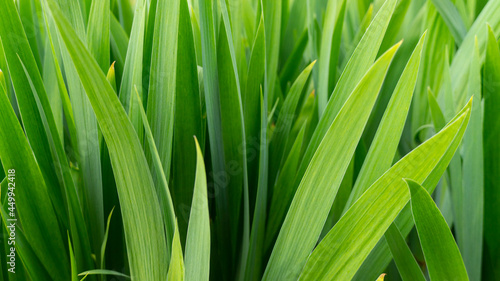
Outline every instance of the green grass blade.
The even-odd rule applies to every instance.
[[[259,138],[260,122],[260,92],[261,86],[265,84],[264,80],[266,67],[265,60],[266,53],[264,20],[263,15],[260,20],[252,47],[252,50],[249,63],[248,74],[245,89],[242,93],[242,99],[243,103],[247,151],[254,151],[255,149],[254,141]],[[247,156],[248,162],[248,173],[250,182],[248,183],[255,186],[258,175],[258,160],[257,153],[252,153]]]
[[[462,167],[463,171],[463,229],[459,230],[461,234],[458,241],[459,247],[463,255],[468,274],[471,280],[481,280],[481,262],[483,245],[484,179],[483,138],[482,110],[481,101],[481,88],[480,63],[478,46],[476,45],[470,66],[468,98],[473,98],[473,103],[471,113],[471,118],[468,129],[464,137],[462,155],[463,159],[463,163]]]
[[[314,61],[306,67],[293,84],[285,99],[285,100],[280,110],[272,138],[270,144],[270,161],[269,165],[270,171],[269,180],[270,184],[274,184],[277,175],[280,167],[281,167],[284,160],[285,154],[287,156],[286,145],[293,123],[296,111],[300,101],[302,100],[302,95],[310,76],[312,70],[316,62]]]
[[[172,243],[172,255],[170,259],[170,263],[167,278],[167,280],[172,281],[183,281],[185,277],[185,271],[183,258],[182,247],[180,241],[180,237],[177,225],[177,222],[175,225],[175,230]]]
[[[180,0],[169,1],[165,0],[159,0],[158,3],[155,21],[154,36],[152,50],[151,66],[147,107],[148,119],[163,166],[165,175],[169,180],[172,153],[175,98],[177,59],[178,35]],[[158,175],[154,174],[155,181],[158,181]]]
[[[207,191],[207,182],[204,162],[203,161],[203,156],[197,140],[195,137],[195,145],[197,153],[196,176],[194,186],[193,201],[191,205],[191,209],[188,229],[187,234],[185,256],[185,264],[186,274],[185,279],[188,281],[202,281],[209,280],[210,262],[210,230]]]
[[[181,238],[181,243],[185,244],[189,215],[189,208],[193,199],[193,189],[188,187],[194,186],[196,170],[196,146],[188,145],[192,140],[194,135],[198,138],[204,149],[205,142],[204,135],[202,131],[202,117],[195,49],[193,38],[193,34],[187,0],[181,0],[180,13],[178,59],[176,80],[176,93],[173,152],[173,158],[172,162],[177,164],[172,166],[171,191],[176,208],[176,213],[178,217],[179,230]]]
[[[420,268],[406,242],[401,233],[395,224],[391,224],[391,225],[387,230],[385,234],[386,239],[399,272],[403,281],[424,281],[426,280]]]
[[[431,115],[434,125],[435,131],[438,131],[442,129],[446,124],[445,118],[436,98],[432,92],[432,91],[429,87],[428,90],[428,100],[431,113]]]
[[[29,120],[23,124],[26,134],[32,150],[43,176],[50,197],[54,204],[55,210],[58,217],[62,218],[63,223],[67,225],[67,213],[64,200],[65,194],[56,173],[55,169],[52,165],[53,161],[48,138],[44,129],[39,111],[29,83],[19,59],[20,56],[23,62],[29,70],[33,79],[41,99],[45,101],[44,104],[50,107],[47,96],[43,88],[43,83],[30,48],[15,6],[13,2],[9,0],[1,0],[0,4],[3,8],[0,11],[0,38],[1,38],[6,61],[13,86],[15,90],[17,103],[22,121]]]
[[[266,0],[261,0],[264,17],[264,21],[266,44],[266,81],[264,89],[264,92],[268,93],[268,103],[272,104],[274,100],[274,88],[276,84],[275,81],[277,77],[280,46],[281,31],[282,3],[284,1]]]
[[[92,1],[87,30],[87,43],[90,51],[98,63],[102,71],[106,71],[108,69],[110,62],[110,0],[96,0]]]
[[[48,5],[61,35],[72,58],[90,101],[92,105],[108,146],[116,180],[122,211],[131,275],[133,279],[139,278],[143,280],[158,280],[166,276],[166,270],[165,265],[168,261],[164,231],[158,199],[154,191],[154,184],[147,163],[137,136],[110,84],[96,62],[82,43],[65,18],[62,12],[53,0],[49,0]],[[147,241],[142,237],[150,237]],[[140,233],[136,229],[141,229]]]
[[[447,154],[447,150],[456,150],[455,139],[461,140],[469,119],[469,111],[458,116],[456,120],[438,134],[411,152],[397,163],[372,185],[346,213],[319,244],[309,258],[301,275],[301,280],[350,280],[390,225],[410,199],[409,193],[405,183],[401,178],[410,177],[420,182],[424,182],[428,178],[439,173],[443,173],[451,158]]]
[[[263,280],[292,280],[297,278],[308,256],[314,247],[320,234],[344,174],[349,164],[375,101],[385,76],[386,72],[399,45],[399,43],[381,57],[367,73],[346,103],[328,131],[318,150],[315,154],[298,188],[279,234],[264,275]],[[310,208],[310,202],[315,202],[316,208]],[[348,127],[349,134],[345,134]],[[288,247],[293,244],[297,246]]]
[[[25,66],[21,63],[36,101],[38,109],[42,118],[42,122],[45,129],[52,153],[58,169],[58,175],[62,182],[66,193],[66,199],[69,217],[69,229],[75,245],[75,259],[79,268],[89,268],[93,267],[91,256],[91,249],[89,237],[77,193],[74,184],[69,165],[61,143],[57,137],[57,129],[54,123],[54,120],[50,118],[51,114],[49,106],[44,107],[41,102],[37,91]],[[44,109],[48,107],[48,112]]]
[[[392,0],[387,0],[375,17],[357,47],[346,66],[333,92],[323,115],[320,120],[308,146],[296,177],[296,186],[303,176],[315,152],[320,144],[328,129],[335,119],[340,110],[351,93],[370,67],[375,59],[395,6],[396,1]]]
[[[108,70],[107,75],[106,73],[106,78],[108,82],[109,82],[115,92],[117,91],[116,78],[116,73],[115,62],[113,62]]]
[[[100,257],[101,263],[100,265],[101,269],[104,269],[105,257],[106,248],[109,235],[109,232],[111,220],[114,209],[115,208],[113,208],[110,213],[107,220],[106,228],[103,239],[100,253]]]
[[[110,20],[110,37],[111,43],[110,41],[112,59],[116,62],[117,74],[123,72],[127,52],[127,48],[129,43],[129,37],[120,24],[117,18],[111,13]],[[120,81],[119,77],[117,76],[117,81]]]
[[[473,55],[475,44],[475,37],[477,36],[480,50],[485,49],[487,38],[487,31],[485,27],[486,23],[490,24],[493,31],[497,33],[500,32],[500,1],[489,1],[480,14],[476,19],[465,37],[452,62],[450,70],[451,71],[452,83],[456,105],[460,108],[466,100],[469,69],[471,53]],[[485,56],[481,56],[481,64]]]
[[[78,274],[79,276],[98,275],[108,275],[121,277],[130,279],[130,276],[127,275],[122,273],[110,270],[98,269],[96,270],[91,270],[82,272]],[[83,279],[84,278],[80,279],[83,280]]]
[[[431,280],[469,280],[460,252],[451,232],[445,220],[429,194],[420,184],[412,180],[405,180],[409,188],[411,195],[411,204],[412,212],[416,227],[422,247]]]
[[[319,115],[322,116],[327,105],[330,95],[330,89],[333,89],[336,73],[342,31],[345,13],[346,1],[329,0],[326,10],[322,36],[319,60],[319,82],[317,94],[319,101]]]
[[[295,190],[291,188],[293,182],[294,176],[300,162],[300,158],[303,147],[306,124],[304,124],[300,130],[281,169],[277,178],[276,183],[272,187],[272,197],[269,204],[269,209],[267,221],[266,238],[264,250],[271,250],[272,243],[277,235],[287,210],[293,198],[294,192]]]
[[[128,113],[130,119],[138,135],[142,144],[143,141],[143,129],[140,111],[140,107],[142,106],[135,97],[134,89],[137,88],[141,100],[144,100],[143,81],[142,73],[143,73],[142,65],[143,59],[143,51],[146,10],[146,3],[144,0],[136,2],[135,14],[128,46],[119,94],[120,100],[124,108]]]
[[[500,94],[500,62],[500,50],[494,34],[489,27],[488,38],[488,43],[484,68],[483,85],[484,107],[483,139],[484,147],[484,157],[485,209],[484,235],[486,244],[490,257],[491,263],[496,271],[496,278],[500,278],[500,241],[497,234],[500,233],[500,208],[500,195],[498,191],[500,184],[500,176],[496,171],[500,170],[499,162],[500,156],[500,149],[498,139],[500,139]]]
[[[215,201],[215,207],[217,215],[216,219],[218,225],[216,231],[217,239],[222,242],[227,244],[227,239],[220,238],[228,234],[229,220],[229,206],[228,197],[224,188],[224,182],[219,178],[225,174],[226,163],[225,162],[221,114],[218,73],[217,50],[217,41],[216,24],[217,20],[214,16],[217,4],[217,0],[199,0],[201,41],[202,49],[203,83],[206,108],[208,132],[213,174],[214,191],[218,195]],[[219,261],[221,264],[229,264],[229,258],[228,249],[222,249],[224,253]]]
[[[155,144],[154,137],[147,119],[147,115],[144,109],[137,89],[135,89],[135,102],[141,106],[139,108],[146,135],[146,141],[149,148],[149,152],[152,156],[152,171],[157,174],[158,180],[155,185],[158,198],[166,232],[167,248],[168,253],[170,253],[173,238],[176,225],[175,221],[176,217],[167,178],[164,172],[163,164],[162,164],[159,153]]]
[[[378,128],[367,155],[363,163],[352,192],[345,206],[344,213],[385,171],[391,167],[401,137],[417,80],[425,36],[424,34],[415,48],[400,78]]]
[[[23,230],[29,233],[27,241],[48,272],[54,280],[68,280],[70,275],[69,269],[70,265],[63,239],[57,223],[57,218],[43,176],[28,142],[7,97],[5,91],[0,86],[0,109],[2,113],[0,119],[0,157],[7,175],[9,170],[15,169],[15,194],[17,213],[20,222],[23,226]],[[41,215],[45,219],[38,219]],[[34,202],[31,198],[37,198]]]
[[[432,2],[435,6],[438,11],[448,27],[454,38],[456,43],[460,46],[463,40],[467,33],[467,30],[464,22],[463,22],[458,10],[455,6],[452,1],[448,0],[432,0]]]
[[[225,3],[223,0],[221,4],[222,16],[217,47],[217,59],[222,132],[226,170],[229,176],[223,184],[224,188],[220,191],[226,193],[228,202],[229,214],[220,217],[227,217],[229,225],[225,225],[223,220],[219,221],[218,231],[222,234],[224,228],[229,227],[228,232],[229,236],[227,240],[220,236],[218,241],[226,241],[223,243],[230,243],[227,248],[231,251],[231,255],[235,254],[237,243],[238,224],[240,215],[243,186],[247,180],[246,177],[246,159],[244,159],[246,146],[244,131],[243,116],[241,98],[241,90],[239,82],[238,70],[236,65],[235,52],[233,44],[232,33]]]
[[[363,280],[366,278],[375,278],[380,274],[383,269],[387,267],[392,259],[389,247],[384,239],[381,239],[372,251],[356,274],[353,280]],[[435,169],[428,175],[423,184],[429,193],[432,193],[437,185],[450,162],[452,163],[457,159],[455,153],[461,142],[465,126],[459,134],[460,138],[455,138]],[[407,204],[398,216],[395,222],[404,237],[407,237],[414,225],[409,205]],[[469,102],[450,122],[454,122],[460,116],[471,109],[472,101]]]
[[[78,272],[76,260],[74,255],[73,248],[71,242],[70,235],[68,234],[69,253],[70,257],[71,265],[71,281],[78,281]]]
[[[300,70],[300,67],[302,63],[302,59],[306,51],[309,42],[308,31],[304,30],[298,41],[291,54],[286,61],[279,74],[279,79],[281,80],[281,84],[282,90],[285,90],[294,79]]]
[[[75,122],[77,145],[79,165],[81,172],[81,183],[77,185],[78,195],[83,204],[80,204],[86,207],[82,209],[85,220],[87,222],[92,252],[99,253],[100,248],[104,233],[104,218],[103,195],[99,139],[99,130],[96,118],[89,100],[86,95],[70,56],[61,39],[59,39],[63,65],[65,69],[66,79],[74,116]],[[68,15],[72,26],[75,30],[81,40],[86,40],[86,33],[80,7],[76,1],[64,5],[66,15]],[[91,261],[87,261],[87,265],[81,267],[81,259],[91,259],[86,254],[82,255],[80,248],[81,239],[76,238],[73,230],[71,233],[75,250],[75,257],[80,270],[90,269]],[[74,206],[78,206],[76,196],[70,196],[75,198],[71,199],[70,203]],[[94,55],[99,53],[97,49],[90,50]],[[93,42],[92,48],[97,48],[97,43]],[[75,227],[82,227],[84,226],[77,222]],[[74,215],[81,210],[76,211],[76,207],[74,207]],[[61,151],[60,157],[64,154]]]
[[[267,137],[267,129],[268,125],[267,116],[267,96],[263,95],[261,90],[260,101],[261,99],[261,126],[259,160],[259,172],[256,199],[250,236],[249,256],[247,261],[246,276],[245,280],[260,280],[262,271],[264,242],[265,236],[266,217],[268,194],[268,173],[269,157]]]

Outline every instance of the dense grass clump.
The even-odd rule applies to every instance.
[[[0,197],[2,226],[0,230],[0,280],[51,280],[217,281],[416,280],[500,280],[500,0],[66,0],[0,0]]]

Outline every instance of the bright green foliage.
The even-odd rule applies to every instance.
[[[421,185],[412,180],[406,180],[411,194],[411,206],[413,216],[428,268],[431,280],[469,280],[459,249],[447,224],[431,197]]]
[[[0,281],[35,280],[231,281],[402,280],[500,280],[500,47],[500,0],[0,0]],[[15,275],[9,271],[11,247],[15,247]],[[11,229],[12,218],[16,219],[14,246]]]

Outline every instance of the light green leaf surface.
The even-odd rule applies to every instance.
[[[409,188],[411,195],[411,208],[416,227],[422,247],[431,280],[469,280],[465,266],[460,254],[458,247],[446,222],[429,194],[420,184],[412,180],[405,180]]]
[[[158,0],[153,39],[151,61],[151,65],[147,106],[148,119],[163,166],[165,174],[168,180],[170,175],[173,139],[176,78],[177,66],[178,30],[179,22],[180,0],[169,1],[165,0]],[[159,179],[157,174],[153,172],[153,178],[156,183]]]
[[[71,27],[62,12],[53,0],[48,0],[48,6],[57,24],[61,37],[64,41],[78,72],[81,81],[91,102],[104,137],[107,142],[119,194],[124,225],[131,275],[133,279],[139,278],[143,280],[157,280],[167,275],[165,265],[168,261],[163,225],[161,218],[160,206],[154,190],[154,184],[143,152],[137,136],[110,84],[108,83],[104,74]],[[150,238],[146,242],[145,236]],[[142,229],[138,233],[136,229]]]
[[[207,193],[207,182],[204,162],[202,153],[196,138],[195,139],[195,146],[197,154],[196,172],[196,176],[194,184],[193,201],[191,205],[191,209],[186,241],[185,260],[185,279],[188,281],[200,281],[209,280],[210,262],[210,234],[209,215]]]
[[[402,177],[409,177],[421,182],[443,172],[463,135],[470,116],[468,109],[466,112],[459,115],[449,126],[407,155],[397,163],[372,185],[346,213],[321,242],[310,256],[301,275],[301,280],[350,280],[367,257],[370,252],[409,200],[410,196]],[[451,149],[451,156],[447,152]]]
[[[168,271],[167,280],[172,281],[183,281],[185,276],[184,267],[182,248],[180,241],[180,237],[177,225],[177,222],[175,225],[175,230],[172,242],[172,255],[170,261],[169,269]]]
[[[415,48],[399,80],[380,123],[367,155],[363,163],[352,192],[346,204],[344,213],[385,171],[389,169],[393,162],[394,156],[396,152],[410,106],[417,79],[425,36],[424,34]]]
[[[403,281],[424,281],[426,280],[416,260],[401,233],[395,224],[391,224],[391,226],[387,230],[385,234],[386,239],[399,272]]]
[[[346,103],[328,131],[318,150],[315,154],[298,188],[279,234],[265,272],[263,280],[293,280],[297,278],[307,258],[314,247],[323,227],[343,176],[348,166],[367,120],[374,104],[387,70],[394,55],[399,46],[399,43],[381,57],[367,73]],[[314,201],[315,208],[310,208],[310,203]],[[296,247],[289,247],[292,243]]]
[[[326,108],[324,114],[321,118],[308,146],[296,177],[296,185],[300,182],[313,156],[331,125],[344,104],[360,81],[372,64],[375,59],[395,6],[396,0],[387,0],[375,17],[357,47],[346,66],[333,92]]]
[[[51,202],[45,182],[29,144],[17,119],[4,90],[0,86],[0,109],[2,113],[0,119],[0,156],[6,175],[10,169],[14,169],[16,175],[14,179],[15,195],[16,204],[19,221],[30,235],[26,238],[33,251],[54,280],[68,280],[70,276],[69,266],[70,265],[61,233],[57,224],[57,218]],[[38,198],[34,202],[29,198]],[[41,216],[46,219],[37,219]]]
[[[458,230],[461,234],[458,239],[458,243],[460,250],[463,254],[465,264],[470,279],[475,280],[480,280],[481,272],[481,263],[483,243],[484,181],[483,136],[482,112],[481,99],[481,84],[479,50],[477,44],[471,57],[472,61],[470,65],[470,69],[467,98],[473,98],[470,123],[468,128],[464,137],[462,153],[463,161],[463,215],[462,230]]]

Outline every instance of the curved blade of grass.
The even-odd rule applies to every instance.
[[[107,80],[110,84],[115,92],[117,91],[116,80],[116,74],[115,63],[117,62],[113,62],[110,67],[106,75],[106,78]]]
[[[99,139],[99,130],[96,118],[84,89],[78,77],[77,71],[69,54],[61,39],[59,39],[63,63],[75,121],[77,143],[77,147],[79,158],[79,164],[81,172],[81,184],[77,184],[78,195],[81,199],[83,208],[82,209],[85,220],[87,222],[91,246],[93,253],[99,252],[104,232],[104,221],[103,198],[102,180],[100,154]],[[69,21],[81,40],[85,43],[86,33],[80,7],[76,1],[65,3],[59,0],[59,4],[65,9],[65,13],[68,17]],[[71,233],[75,250],[75,257],[80,270],[90,269],[91,260],[84,266],[81,265],[81,259],[91,259],[84,254],[82,255],[80,248],[81,239],[76,238],[73,230]],[[79,222],[75,227],[84,227]],[[78,202],[72,202],[73,206],[78,206]],[[63,158],[64,152],[61,152],[59,157]],[[95,55],[99,52],[96,50],[92,50]],[[90,46],[94,48],[98,47],[97,44]],[[76,214],[77,211],[72,211]]]
[[[102,71],[106,71],[108,69],[110,62],[110,0],[94,0],[91,4],[90,12],[87,29],[87,43],[90,51],[98,63]]]
[[[33,53],[38,69],[42,74],[43,70],[43,66],[41,61],[41,57],[40,53],[44,54],[43,53],[43,44],[39,46],[37,43],[37,38],[40,34],[39,30],[37,30],[40,26],[33,16],[33,1],[29,0],[21,0],[17,2],[19,11],[20,18],[22,23],[30,45],[30,48]]]
[[[274,184],[279,170],[283,163],[285,155],[287,155],[286,144],[295,118],[295,114],[303,93],[304,93],[304,88],[309,79],[312,70],[316,62],[316,60],[306,67],[293,84],[284,101],[279,114],[270,144],[270,161],[269,165],[270,171],[269,179],[270,184]],[[284,214],[280,217],[284,216]]]
[[[310,253],[314,247],[320,234],[345,172],[350,162],[374,104],[388,68],[393,57],[400,44],[397,44],[381,57],[367,73],[346,103],[328,131],[318,150],[315,154],[298,188],[279,234],[264,275],[263,280],[295,280],[298,276]],[[311,202],[315,202],[316,208],[310,208]]]
[[[80,268],[92,268],[91,254],[89,239],[77,195],[68,161],[61,140],[57,137],[58,133],[57,128],[43,83],[39,73],[34,65],[33,57],[30,50],[26,48],[27,44],[25,34],[19,30],[19,20],[16,16],[15,7],[11,7],[9,2],[5,10],[13,9],[9,16],[11,20],[6,26],[10,27],[12,32],[16,32],[16,37],[9,41],[3,47],[13,48],[6,58],[12,73],[16,73],[14,84],[22,117],[30,117],[30,122],[23,122],[30,141],[30,146],[34,149],[40,144],[45,144],[44,150],[48,150],[49,154],[37,154],[34,150],[36,159],[39,164],[39,168],[43,171],[51,170],[55,171],[55,179],[48,175],[43,174],[47,188],[51,188],[49,195],[59,205],[53,204],[64,229],[70,229],[75,246],[75,253],[77,264]],[[37,126],[34,131],[28,130],[33,125]],[[62,197],[60,203],[58,196]],[[30,134],[35,137],[30,139]]]
[[[385,239],[381,239],[363,263],[362,267],[358,271],[353,279],[354,280],[365,280],[365,278],[375,278],[379,275],[383,268],[387,267],[392,259],[392,255]],[[451,145],[442,158],[439,165],[431,172],[422,185],[427,189],[429,193],[432,193],[441,178],[449,163],[455,161],[458,154],[454,155],[463,137],[455,138]],[[409,204],[407,204],[399,214],[395,222],[404,237],[407,237],[414,225]],[[469,102],[450,122],[454,122],[460,116],[471,109],[472,101]],[[461,131],[459,136],[464,135]],[[465,131],[465,126],[462,130]]]
[[[85,271],[83,272],[78,274],[78,276],[97,275],[108,275],[122,277],[130,279],[131,277],[125,274],[118,272],[110,270],[100,269],[95,269],[97,270],[93,270]]]
[[[66,201],[68,205],[69,223],[70,234],[75,242],[75,257],[78,268],[91,268],[93,265],[91,258],[91,249],[89,236],[80,205],[79,199],[76,191],[68,162],[61,143],[57,137],[57,129],[54,120],[47,117],[51,116],[50,107],[45,107],[50,110],[47,114],[39,98],[39,95],[27,70],[23,63],[21,62],[23,68],[29,84],[34,95],[37,106],[42,118],[42,122],[46,132],[54,159],[57,164],[59,176],[63,182],[66,193]]]
[[[397,163],[381,177],[361,196],[338,222],[315,249],[308,260],[301,275],[301,280],[348,280],[352,279],[357,270],[393,221],[409,200],[410,196],[402,177],[410,177],[422,183],[431,176],[435,177],[437,173],[443,173],[451,158],[446,152],[450,149],[454,151],[457,146],[455,140],[461,140],[470,116],[468,110],[438,134],[411,152]]]
[[[498,187],[500,186],[500,175],[496,172],[500,170],[500,145],[498,141],[500,138],[500,102],[500,50],[493,31],[489,27],[488,36],[488,43],[484,68],[483,85],[484,107],[483,139],[484,147],[484,158],[485,208],[484,235],[491,262],[496,270],[498,278],[500,275],[500,241],[497,237],[500,232],[500,202],[500,195]]]
[[[297,174],[295,186],[298,186],[298,183],[302,178],[311,160],[327,131],[351,93],[370,67],[374,61],[395,7],[397,1],[393,0],[387,0],[377,14],[368,28],[353,54],[350,58],[332,94],[332,98],[329,100],[324,113],[320,120],[307,148]]]
[[[167,275],[165,265],[168,261],[166,245],[160,207],[157,196],[154,191],[154,184],[139,140],[118,99],[111,86],[97,64],[72,29],[54,0],[48,0],[48,5],[77,70],[96,115],[109,149],[109,153],[114,170],[123,218],[131,275],[133,279],[139,278],[143,280],[158,280]],[[147,241],[142,237],[149,237]]]
[[[260,87],[264,84],[266,65],[265,60],[266,52],[264,18],[261,16],[253,44],[249,63],[248,74],[245,89],[242,93],[243,108],[244,112],[245,130],[247,149],[250,152],[247,157],[248,164],[249,185],[255,185],[258,177],[258,162],[257,151],[255,151],[255,140],[259,139],[260,121]]]
[[[289,82],[293,81],[295,77],[300,70],[300,66],[302,63],[302,59],[303,57],[309,42],[309,36],[308,29],[304,30],[292,52],[286,61],[279,74],[279,78],[281,82],[282,91],[283,90],[287,89]]]
[[[267,209],[268,183],[268,172],[269,158],[267,136],[267,96],[264,95],[261,90],[260,98],[261,102],[261,126],[259,160],[259,170],[257,190],[256,199],[250,236],[249,254],[247,262],[246,273],[245,280],[260,280],[261,276],[264,244]]]
[[[493,31],[497,33],[500,32],[500,1],[489,1],[475,20],[473,25],[472,25],[455,55],[450,68],[452,80],[452,86],[454,93],[455,101],[458,107],[461,107],[466,100],[467,92],[467,87],[468,81],[467,77],[469,73],[470,57],[474,52],[475,38],[477,36],[480,50],[485,49],[487,37],[487,31],[485,27],[486,23],[489,23]],[[481,56],[480,65],[484,59],[484,56]]]
[[[203,148],[205,143],[204,135],[202,131],[202,117],[195,49],[193,38],[193,34],[188,4],[186,0],[181,0],[180,7],[179,39],[177,71],[176,80],[176,95],[174,129],[173,158],[172,162],[177,164],[172,166],[171,188],[171,192],[178,216],[179,231],[181,238],[181,243],[185,244],[186,238],[186,232],[188,227],[189,211],[193,198],[193,189],[189,187],[194,187],[196,171],[196,147],[188,144],[192,142],[193,136],[196,136],[200,141]]]
[[[265,251],[269,250],[277,235],[286,212],[293,198],[294,192],[295,190],[290,187],[293,184],[294,176],[300,162],[301,151],[303,147],[306,124],[303,124],[300,130],[280,171],[276,181],[272,188],[272,197],[269,206],[266,231],[266,238],[264,246]]]
[[[57,137],[64,143],[64,131],[63,108],[62,94],[60,91],[58,80],[58,69],[59,65],[55,66],[55,62],[58,59],[54,57],[51,46],[51,42],[47,38],[45,45],[44,57],[43,72],[43,82],[45,86],[47,93],[49,101],[56,125],[58,133]]]
[[[140,111],[142,104],[138,104],[138,100],[134,96],[134,88],[137,88],[141,100],[144,100],[143,87],[143,79],[142,75],[143,71],[142,67],[143,57],[143,47],[146,11],[146,2],[143,0],[136,3],[135,13],[126,57],[119,94],[120,100],[124,108],[127,112],[132,123],[142,144],[144,135]]]
[[[346,1],[344,0],[340,2],[337,0],[329,0],[327,5],[323,28],[319,61],[319,84],[317,93],[319,102],[318,104],[319,114],[320,118],[323,114],[328,102],[330,95],[330,89],[333,89],[333,84],[335,81],[339,51],[340,47],[342,30],[345,14]]]
[[[282,1],[267,0],[261,0],[264,17],[264,21],[266,44],[266,81],[264,91],[268,97],[268,103],[272,104],[274,100],[274,88],[276,84],[275,81],[277,77],[279,53],[280,49],[282,7]]]
[[[431,115],[434,125],[436,131],[438,131],[442,129],[446,124],[445,118],[443,113],[435,97],[430,88],[428,88],[428,100],[431,113]]]
[[[0,127],[0,157],[5,171],[15,169],[16,176],[15,181],[16,188],[15,190],[17,213],[20,222],[23,226],[23,230],[31,234],[26,238],[33,251],[54,280],[69,280],[69,259],[66,253],[66,249],[58,226],[56,217],[43,176],[28,142],[25,136],[3,87],[0,87]],[[30,200],[35,197],[38,200]]]
[[[432,2],[448,27],[454,38],[458,46],[460,46],[463,40],[467,33],[467,29],[461,17],[459,12],[451,0],[432,0]]]
[[[180,0],[166,1],[168,0],[158,0],[153,39],[149,86],[147,106],[148,120],[151,128],[164,170],[165,175],[169,180],[172,154],[175,96],[177,62],[178,34],[179,18]],[[155,182],[159,181],[159,175],[153,172],[153,177]],[[152,157],[148,154],[148,158]]]
[[[69,233],[68,232],[68,237],[69,251],[71,266],[71,281],[78,281],[78,273],[77,265],[74,254]]]
[[[175,233],[176,223],[175,221],[176,217],[167,178],[164,172],[159,153],[155,144],[154,137],[153,135],[147,119],[147,115],[142,105],[142,101],[139,96],[138,90],[135,88],[135,102],[140,105],[139,109],[146,135],[146,141],[149,148],[149,152],[152,156],[153,168],[153,172],[157,174],[159,181],[155,184],[156,188],[156,193],[158,197],[163,220],[166,232],[167,245],[167,251],[170,253],[173,237]]]
[[[195,146],[197,153],[196,175],[193,196],[193,201],[191,205],[191,209],[186,241],[185,260],[185,266],[186,274],[185,279],[188,281],[202,281],[209,280],[210,262],[210,234],[209,215],[207,193],[207,182],[204,162],[203,161],[203,156],[197,140],[195,137]]]
[[[117,19],[114,14],[110,14],[110,38],[111,42],[110,42],[112,58],[116,61],[116,67],[118,71],[117,74],[122,72],[124,68],[125,60],[127,52],[127,48],[129,43],[129,38],[127,34],[122,27]],[[117,81],[121,81],[118,78]]]
[[[349,209],[356,200],[391,166],[400,141],[401,136],[406,121],[417,79],[425,36],[425,32],[414,50],[400,78],[378,128],[367,155],[363,163],[352,191],[344,209],[344,213]]]
[[[218,19],[214,17],[214,11],[217,5],[217,1],[211,0],[199,0],[201,41],[202,49],[203,83],[206,106],[207,121],[210,151],[212,164],[214,191],[218,195],[215,201],[215,207],[217,215],[216,219],[218,225],[216,231],[217,238],[227,244],[227,240],[219,238],[229,231],[222,229],[229,226],[229,210],[227,194],[224,189],[224,184],[218,177],[225,175],[225,169],[226,165],[225,161],[221,115],[219,87],[217,53],[217,36],[215,23]],[[229,255],[226,248],[220,250],[225,252],[222,256],[223,260],[218,261],[223,264],[228,264],[227,259]]]
[[[419,266],[406,242],[401,233],[395,224],[391,224],[391,225],[387,230],[385,234],[386,239],[399,272],[403,281],[426,281],[426,280]]]
[[[412,180],[405,180],[409,188],[411,196],[411,207],[413,216],[425,258],[431,280],[469,280],[465,266],[454,238],[445,220],[430,195],[420,184]]]
[[[73,111],[67,90],[62,74],[58,58],[56,54],[56,43],[57,45],[57,50],[61,50],[60,49],[58,42],[53,40],[52,33],[54,33],[55,35],[56,29],[54,22],[49,22],[45,15],[45,24],[47,28],[47,39],[50,44],[51,55],[47,56],[44,60],[44,64],[51,64],[55,73],[58,87],[59,94],[61,95],[62,105],[65,119],[71,139],[71,143],[74,148],[78,148],[77,139],[76,127],[74,119]],[[52,57],[53,62],[46,61]],[[79,159],[79,155],[74,155],[77,160]],[[46,85],[48,83],[44,81]]]
[[[246,148],[246,143],[244,140],[243,118],[243,114],[240,110],[240,85],[234,58],[234,50],[232,44],[232,38],[229,37],[231,31],[228,27],[229,21],[221,20],[217,49],[219,88],[221,115],[222,134],[224,146],[224,152],[226,167],[228,177],[224,184],[225,188],[221,191],[226,193],[228,197],[227,200],[229,214],[227,216],[229,225],[224,225],[223,228],[229,227],[227,230],[229,235],[228,240],[220,237],[221,241],[228,244],[232,256],[236,252],[237,244],[238,222],[239,222],[241,207],[241,199],[243,190],[245,166],[244,168],[242,149]]]
[[[459,230],[462,234],[458,242],[459,247],[463,255],[464,260],[470,279],[475,280],[481,280],[481,263],[483,245],[484,191],[484,170],[483,147],[483,132],[481,94],[481,70],[478,45],[476,40],[476,46],[473,53],[470,68],[468,87],[468,99],[473,98],[470,124],[464,137],[462,154],[463,158],[463,214],[463,229]]]
[[[167,280],[172,281],[184,281],[185,272],[183,258],[182,247],[180,241],[180,237],[178,229],[177,223],[175,223],[175,230],[172,242],[172,255],[170,261],[169,269],[168,271]]]
[[[65,207],[65,193],[56,174],[49,143],[34,96],[19,59],[19,56],[30,72],[40,96],[40,99],[44,100],[44,104],[50,107],[47,96],[43,88],[43,83],[34,58],[13,1],[7,0],[1,0],[0,19],[0,37],[2,41],[3,48],[6,61],[15,92],[21,118],[25,122],[23,125],[27,138],[42,174],[51,200],[53,203],[57,216],[62,219],[64,225],[68,224],[68,215]]]
[[[106,248],[109,234],[110,224],[112,216],[114,210],[114,206],[110,213],[107,220],[106,229],[104,235],[100,253],[101,255],[100,257],[101,263],[100,265],[101,269],[104,269],[105,257]]]

